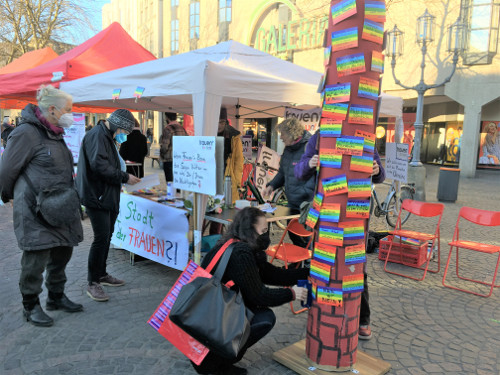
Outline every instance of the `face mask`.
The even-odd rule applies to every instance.
[[[265,232],[257,237],[256,244],[258,248],[259,249],[264,250],[268,248],[271,242],[269,234],[269,232]]]
[[[127,139],[127,134],[122,133],[115,135],[115,141],[120,144],[124,143]]]
[[[68,128],[72,126],[73,122],[73,114],[69,113],[65,113],[59,118],[58,122],[58,126],[62,128]]]

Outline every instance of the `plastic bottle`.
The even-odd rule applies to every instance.
[[[231,178],[230,176],[226,176],[224,180],[224,194],[225,206],[227,207],[231,207],[232,205],[232,183]]]

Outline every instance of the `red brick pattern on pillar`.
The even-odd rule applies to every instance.
[[[332,45],[332,32],[346,31],[348,35],[351,28],[351,38],[338,39],[325,70],[325,85],[329,86],[344,83],[350,83],[350,95],[348,103],[350,112],[353,106],[366,106],[373,109],[373,120],[365,125],[350,121],[349,113],[342,122],[341,137],[350,136],[355,137],[357,130],[374,134],[377,106],[377,101],[358,90],[361,77],[364,82],[380,83],[380,73],[377,68],[372,68],[372,52],[382,53],[382,48],[380,34],[365,26],[365,4],[369,10],[366,15],[370,19],[368,23],[377,22],[382,28],[385,17],[385,1],[355,0],[356,12],[349,11],[349,16],[336,18],[338,22],[334,25],[330,10],[327,47]],[[356,360],[361,292],[346,292],[347,287],[344,283],[343,301],[341,306],[334,306],[321,303],[315,298],[309,312],[307,327],[306,354],[311,361],[322,367],[344,368],[353,366]],[[313,284],[319,287],[327,287],[342,290],[345,276],[358,277],[363,275],[363,262],[353,262],[346,264],[346,246],[365,244],[363,239],[349,239],[344,228],[343,246],[336,246],[335,264],[331,267],[329,283],[325,283],[321,278],[313,278]],[[318,226],[339,227],[346,223],[363,222],[365,237],[368,219],[347,217],[346,212],[348,193],[324,196],[322,205],[340,204],[339,223],[328,221],[320,214],[315,238],[315,242],[322,242],[318,234]],[[343,153],[341,168],[327,168],[322,165],[320,169],[317,189],[318,193],[324,193],[322,181],[336,176],[345,175],[348,182],[355,179],[368,179],[371,173],[351,170],[351,155]],[[364,58],[365,71],[351,74],[337,74],[337,59],[347,56],[363,54]],[[323,136],[323,133],[320,137],[320,149],[336,150],[338,138]],[[332,7],[342,3],[347,5],[346,9],[355,2],[335,0],[330,2]],[[357,45],[352,40],[353,28],[357,28]],[[373,158],[373,153],[365,150],[362,155]],[[384,8],[382,14],[377,12],[377,6]],[[343,49],[339,49],[339,44],[343,44]],[[325,107],[323,107],[323,117],[325,117]],[[370,198],[358,198],[365,201]]]

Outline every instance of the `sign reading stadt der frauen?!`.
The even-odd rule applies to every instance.
[[[175,188],[210,195],[216,195],[216,137],[200,136],[175,136],[173,139],[173,173],[174,179],[173,184]]]
[[[183,210],[159,204],[150,200],[128,194],[121,194],[119,215],[116,221],[111,243],[116,246],[175,269],[183,270],[188,262],[188,245],[187,233],[189,229],[188,221]]]

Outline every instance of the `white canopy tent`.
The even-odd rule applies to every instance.
[[[73,95],[74,102],[90,106],[125,108],[140,110],[170,111],[194,115],[195,135],[215,135],[221,105],[227,108],[229,118],[257,118],[283,116],[285,106],[297,106],[307,108],[318,106],[320,102],[320,95],[316,91],[322,77],[320,73],[293,64],[234,41],[228,41],[209,47],[169,57],[135,65],[91,76],[61,84],[61,89]],[[144,87],[144,92],[138,101],[134,96],[137,87]],[[114,89],[121,89],[119,99],[113,101],[112,96]]]

